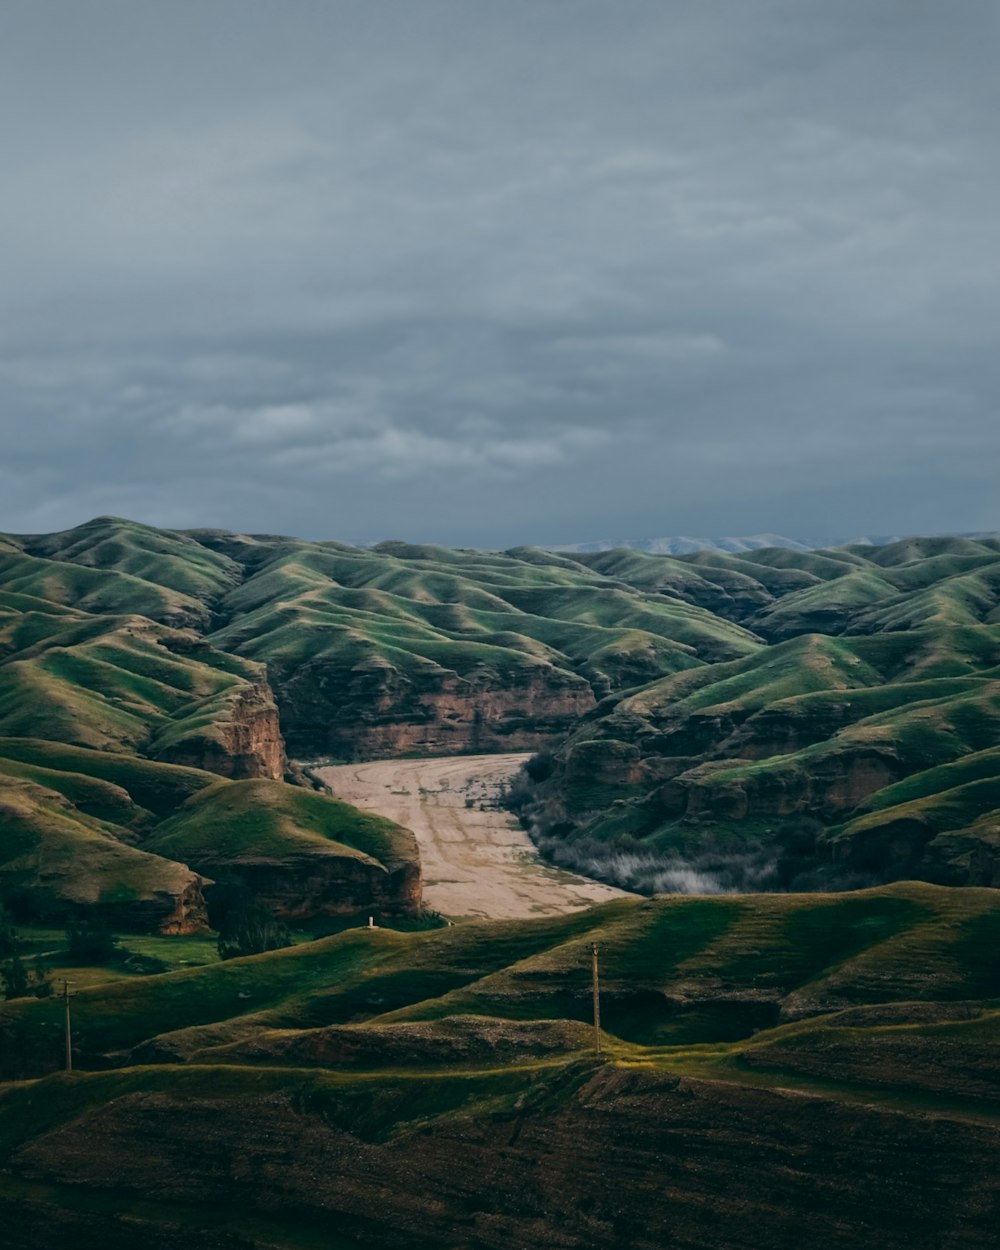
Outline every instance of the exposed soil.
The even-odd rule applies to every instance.
[[[427,905],[445,916],[508,919],[565,913],[624,895],[624,891],[546,865],[515,818],[496,805],[499,791],[529,757],[523,753],[370,762],[317,768],[314,772],[336,796],[360,808],[387,817],[413,831],[419,844],[424,880],[424,899]]]

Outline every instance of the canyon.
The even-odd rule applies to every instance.
[[[990,888],[1000,877],[1000,544],[990,539],[915,540],[874,549],[713,551],[680,556],[633,552],[454,551],[395,542],[368,549],[268,535],[166,531],[104,517],[62,534],[0,536],[0,897],[11,923],[0,939],[50,956],[54,931],[72,919],[107,924],[137,948],[130,964],[58,966],[73,984],[73,1072],[64,1073],[64,1003],[28,993],[0,1004],[0,1216],[5,1244],[253,1250],[650,1247],[906,1246],[950,1250],[992,1245],[1000,1201],[997,1193],[1000,897]],[[294,944],[220,962],[209,928],[233,897],[265,911]],[[593,1029],[595,949],[602,1030]]]

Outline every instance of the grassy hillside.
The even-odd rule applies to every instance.
[[[638,588],[652,589],[703,605],[775,642],[805,632],[864,633],[934,624],[989,623],[998,606],[998,578],[1000,574],[1000,539],[915,538],[882,547],[857,546],[823,551],[798,552],[785,549],[766,549],[733,555],[708,551],[689,556],[659,556],[624,550],[574,556],[578,562]]]
[[[269,954],[146,977],[92,983],[74,999],[77,1072],[44,1076],[60,1063],[60,1002],[27,1000],[0,1007],[0,1061],[5,1076],[35,1076],[0,1086],[0,1209],[14,1247],[61,1232],[123,1248],[138,1220],[148,1245],[206,1244],[299,1250],[323,1246],[548,1247],[556,1219],[569,1245],[654,1248],[682,1234],[690,1245],[812,1245],[846,1250],[872,1236],[889,1247],[945,1245],[960,1225],[965,1246],[989,1246],[995,1229],[1000,1027],[1000,894],[908,884],[852,894],[622,900],[568,918],[475,924],[410,935],[366,928]],[[598,943],[602,975],[602,1055],[595,1055],[590,1018],[590,950]]]
[[[861,883],[909,874],[953,882],[995,880],[988,787],[952,784],[946,769],[995,744],[1000,656],[1000,544],[996,540],[932,539],[814,552],[777,549],[662,557],[625,550],[567,556],[526,548],[504,553],[451,550],[394,542],[363,551],[338,543],[199,531],[177,534],[101,517],[79,529],[49,536],[6,536],[0,555],[0,733],[164,760],[236,777],[280,777],[286,740],[294,755],[335,757],[522,748],[559,751],[530,812],[543,845],[556,856],[632,884],[674,888],[687,879],[706,888]],[[879,792],[924,773],[941,793],[962,790],[924,819],[878,799]]]
[[[121,790],[116,794],[66,774],[48,774],[0,761],[0,897],[17,915],[46,920],[63,920],[86,912],[120,928],[182,932],[206,926],[200,878],[183,863],[168,861],[128,844],[121,828],[106,817],[114,815],[133,827],[149,814],[134,807]],[[85,813],[87,807],[103,809],[104,820]]]
[[[356,1065],[379,1065],[374,1038],[384,1029],[398,1042],[413,1038],[410,1061],[419,1065],[422,1038],[433,1042],[436,1024],[479,1018],[516,1024],[590,1020],[590,950],[596,941],[601,951],[602,1019],[612,1053],[627,1054],[629,1048],[731,1043],[808,1018],[873,1004],[922,1002],[936,1005],[1000,999],[1000,963],[994,954],[1000,930],[1000,894],[907,883],[848,894],[681,897],[615,901],[578,914],[530,921],[480,922],[417,933],[361,928],[269,954],[147,978],[93,985],[78,997],[80,1063],[98,1066],[106,1052],[134,1052],[136,1062],[156,1056],[203,1062],[284,1062],[293,1048],[301,1063],[324,1063],[321,1043],[357,1049]],[[41,1064],[44,1038],[58,1017],[59,1003],[26,999],[7,1005],[1,1017],[9,1056],[25,1049]],[[570,1049],[587,1048],[590,1037],[571,1028],[564,1038]],[[525,1030],[528,1059],[539,1030]]]
[[[97,916],[118,931],[182,933],[208,930],[206,899],[225,886],[295,922],[372,910],[387,914],[410,913],[420,908],[419,860],[411,833],[318,793],[270,780],[225,781],[207,772],[28,739],[0,739],[0,902],[21,919],[62,923],[81,915]]]
[[[568,739],[528,808],[541,842],[560,862],[581,864],[623,883],[658,888],[753,888],[862,883],[908,876],[953,883],[996,884],[995,801],[990,784],[963,785],[962,761],[996,744],[1000,730],[1000,545],[995,541],[933,539],[828,552],[771,551],[675,558],[614,551],[581,558],[610,574],[703,602],[769,639],[772,645],[747,657],[667,676],[619,699],[609,698]],[[923,777],[920,808],[895,809],[894,786]],[[983,756],[978,767],[996,778],[996,758]]]
[[[281,704],[284,727],[292,753],[378,754],[401,750],[464,750],[500,745],[535,745],[570,726],[602,696],[663,674],[749,653],[759,645],[752,635],[699,607],[630,588],[556,555],[529,550],[507,553],[462,552],[390,542],[365,551],[329,543],[197,534],[203,541],[244,565],[248,577],[222,603],[228,622],[211,637],[215,645],[265,663]]]
[[[225,669],[232,682],[260,680],[265,666],[281,707],[283,730],[294,755],[337,755],[538,745],[567,729],[601,697],[678,670],[749,654],[760,645],[751,633],[696,604],[637,588],[552,553],[526,549],[500,554],[386,543],[370,550],[279,537],[230,535],[213,531],[164,532],[114,518],[100,518],[76,529],[49,536],[6,536],[0,555],[0,623],[7,621],[7,636],[0,635],[0,656],[7,654],[8,725],[0,685],[0,730],[102,747],[114,741],[149,754],[149,728],[158,733],[161,711],[172,721],[178,673],[160,672],[163,649],[181,654],[190,685],[206,700],[216,694],[204,669]],[[56,705],[53,725],[35,726],[23,711],[36,691]],[[209,728],[226,718],[221,704],[209,705],[196,717]],[[202,640],[195,649],[163,629],[192,628]],[[108,699],[82,696],[107,681]],[[178,733],[171,728],[165,745],[178,750]],[[167,691],[142,683],[150,675]]]

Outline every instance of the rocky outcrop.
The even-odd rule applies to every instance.
[[[422,879],[415,847],[413,859],[384,864],[370,857],[333,848],[316,848],[306,853],[268,857],[251,855],[221,859],[209,854],[198,859],[198,868],[218,881],[217,890],[226,891],[235,886],[282,919],[291,922],[315,919],[322,916],[356,915],[365,912],[384,917],[416,914],[422,899]],[[211,907],[212,887],[208,888]]]
[[[656,794],[663,811],[670,816],[733,821],[762,816],[777,818],[805,814],[831,821],[852,810],[867,797],[898,780],[904,773],[894,752],[870,749],[838,752],[820,756],[809,767],[797,764],[786,768],[758,769],[748,768],[732,776],[732,769],[748,761],[724,760],[699,765],[667,783]]]
[[[64,925],[71,919],[82,915],[100,919],[113,932],[155,933],[174,935],[208,932],[208,920],[204,890],[211,883],[187,866],[132,851],[139,863],[138,871],[131,861],[119,868],[116,864],[102,866],[99,878],[89,877],[90,866],[81,854],[81,863],[52,871],[37,863],[33,870],[27,860],[5,864],[0,872],[0,890],[13,887],[7,903],[19,917],[31,923]]]
[[[382,661],[373,660],[349,668],[313,664],[291,673],[276,670],[272,677],[281,693],[283,725],[291,755],[301,757],[328,755],[347,759],[388,757],[405,754],[458,754],[468,752],[537,750],[569,732],[579,718],[596,705],[592,688],[582,677],[548,666],[532,666],[501,674],[485,665],[463,676],[434,666],[407,674]]]
[[[569,781],[587,781],[609,785],[634,784],[644,779],[646,774],[642,766],[640,750],[633,744],[611,739],[577,741],[565,754],[565,774]]]
[[[285,762],[284,744],[280,728],[278,710],[272,691],[266,681],[262,680],[252,686],[242,689],[233,703],[231,717],[228,723],[222,726],[225,753],[230,762],[231,771],[225,774],[235,779],[260,777],[279,780],[283,777]]]
[[[186,873],[176,892],[154,891],[147,898],[125,902],[100,902],[95,909],[112,931],[131,932],[156,932],[166,935],[179,935],[208,932],[208,920],[204,892],[211,885],[210,881],[194,873]]]
[[[232,779],[266,778],[280,781],[284,774],[286,761],[278,710],[272,690],[265,679],[241,686],[232,697],[228,716],[214,721],[210,735],[184,738],[181,742],[159,751],[156,757],[163,762],[202,769]]]
[[[234,701],[229,722],[222,725],[225,755],[229,762],[229,771],[223,774],[236,779],[260,777],[279,780],[283,777],[285,762],[284,744],[280,728],[278,710],[272,691],[266,681],[262,680],[252,686],[242,689]]]

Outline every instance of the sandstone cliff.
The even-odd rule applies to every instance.
[[[350,759],[412,754],[447,754],[538,749],[567,732],[596,702],[591,686],[580,676],[547,666],[531,666],[502,673],[485,666],[465,676],[433,665],[407,673],[383,661],[367,661],[348,668],[316,662],[289,673],[275,665],[274,680],[281,693],[283,726],[292,756],[330,755]]]
[[[164,762],[201,769],[232,779],[257,778],[282,779],[286,763],[277,705],[267,679],[263,678],[240,686],[230,695],[225,712],[212,720],[204,733],[187,735],[179,742],[154,751],[155,757]]]

